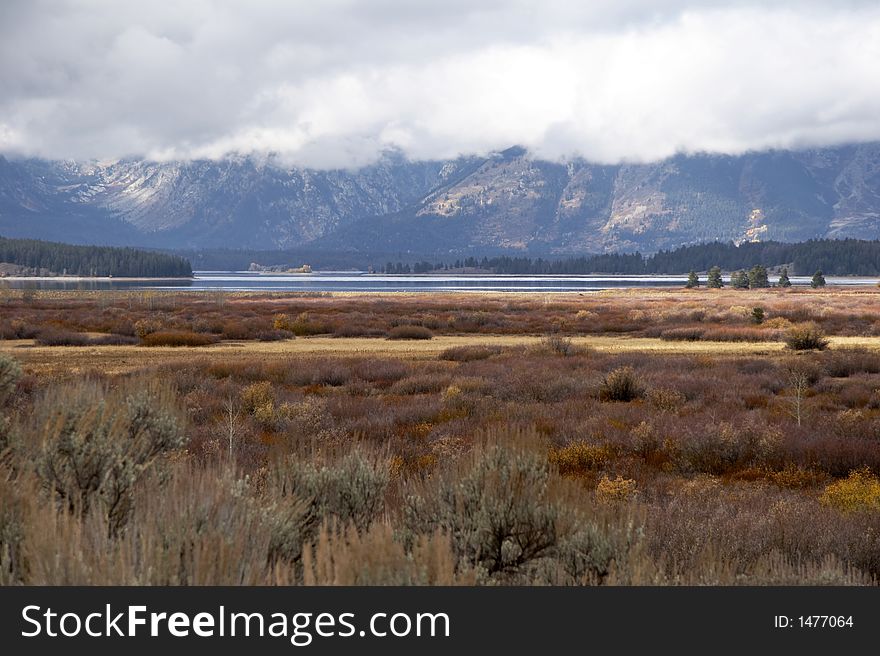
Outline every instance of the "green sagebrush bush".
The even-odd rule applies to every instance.
[[[22,428],[24,435],[17,448],[34,452],[29,454],[37,475],[47,489],[71,511],[85,515],[95,504],[100,504],[107,518],[110,532],[116,533],[124,527],[131,513],[133,488],[139,477],[160,455],[181,447],[185,441],[183,414],[171,389],[154,381],[129,381],[115,388],[89,381],[52,388],[36,403],[30,425]]]
[[[27,522],[26,503],[22,490],[12,481],[5,478],[0,470],[0,585],[8,585],[20,581],[23,575],[24,565],[23,544]]]
[[[303,545],[314,541],[322,522],[334,521],[343,526],[352,526],[359,531],[366,531],[372,522],[380,516],[385,507],[385,495],[389,480],[389,468],[386,462],[371,459],[357,450],[347,455],[337,462],[323,465],[292,458],[275,472],[274,495],[279,500],[266,510],[272,533],[269,559],[296,562],[301,560]]]
[[[16,360],[6,355],[0,354],[0,457],[9,445],[11,435],[11,422],[4,409],[15,390],[22,374],[21,368]]]
[[[458,560],[490,577],[516,573],[536,560],[552,555],[560,540],[557,524],[562,509],[547,497],[549,470],[546,460],[530,454],[494,447],[482,454],[458,480],[443,477],[429,495],[408,495],[405,501],[405,522],[410,536],[429,535],[439,530],[450,535]]]
[[[0,405],[2,405],[14,391],[22,373],[19,364],[15,359],[0,353]]]

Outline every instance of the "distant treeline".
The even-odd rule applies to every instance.
[[[507,256],[478,258],[470,257],[449,262],[387,263],[381,270],[386,273],[425,273],[442,270],[479,269],[501,274],[542,275],[588,274],[595,273],[622,274],[682,274],[691,271],[707,271],[715,265],[726,271],[746,270],[755,265],[770,267],[788,264],[791,273],[798,275],[811,275],[819,269],[827,275],[880,275],[880,241],[845,239],[841,240],[812,240],[800,243],[762,242],[736,244],[716,242],[682,247],[645,256],[640,253],[588,255],[563,259],[551,259]]]
[[[0,237],[0,263],[7,263],[31,269],[35,274],[47,271],[53,274],[63,274],[79,276],[150,277],[192,277],[192,268],[188,260],[177,256],[125,247],[84,246],[25,239],[11,239]]]
[[[798,275],[811,275],[819,269],[827,275],[860,275],[871,276],[880,275],[880,240],[870,240],[844,239],[840,240],[822,239],[797,243],[767,242],[747,242],[737,246],[731,243],[710,243],[683,247],[670,251],[661,251],[645,259],[646,273],[683,273],[691,270],[706,271],[714,265],[728,271],[747,269],[756,264],[767,266],[790,265],[790,273]]]

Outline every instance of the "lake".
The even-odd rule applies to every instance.
[[[142,290],[308,292],[579,292],[618,288],[663,287],[683,287],[686,281],[686,275],[660,276],[590,275],[555,276],[446,274],[440,275],[383,275],[346,271],[331,271],[309,274],[271,275],[249,272],[197,271],[192,280],[155,280],[28,278],[7,279],[0,282],[12,288],[28,288],[49,290]],[[877,285],[878,277],[837,277],[827,276],[828,285]],[[792,276],[791,281],[795,286],[810,285],[810,276]]]

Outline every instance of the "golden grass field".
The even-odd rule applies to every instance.
[[[432,360],[448,348],[467,346],[528,347],[539,345],[542,337],[529,335],[440,335],[430,340],[414,341],[394,341],[381,338],[354,338],[304,337],[280,342],[226,341],[205,347],[175,347],[103,346],[74,348],[62,346],[37,346],[33,340],[14,340],[0,341],[0,351],[16,358],[28,373],[65,377],[76,376],[92,371],[114,375],[166,364],[219,361],[232,362],[262,358],[268,360],[298,356],[369,357],[397,358],[405,360]],[[606,353],[737,355],[757,355],[777,353],[786,350],[783,342],[680,342],[651,338],[597,335],[571,338],[573,345]],[[880,351],[880,337],[856,337],[830,336],[831,348],[861,348]]]

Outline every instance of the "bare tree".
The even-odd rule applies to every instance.
[[[805,371],[800,368],[794,367],[788,370],[789,383],[792,391],[792,397],[790,398],[791,410],[792,415],[796,418],[798,426],[802,426],[804,399],[809,386],[809,377]]]
[[[228,445],[228,454],[230,459],[232,458],[233,448],[235,440],[239,432],[240,424],[241,408],[235,396],[230,393],[227,398],[224,404],[224,421]]]

